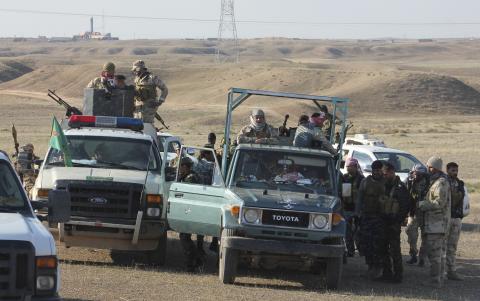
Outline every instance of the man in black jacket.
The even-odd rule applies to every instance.
[[[400,235],[401,231],[401,226],[407,215],[410,209],[410,197],[407,189],[405,185],[395,173],[395,168],[390,162],[385,162],[383,166],[383,173],[385,181],[385,196],[383,204],[383,214],[385,225],[385,232],[384,249],[385,251],[383,263],[383,275],[382,279],[396,283],[402,282],[403,270]],[[392,262],[393,264],[393,274],[392,271]]]

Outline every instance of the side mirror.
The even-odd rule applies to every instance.
[[[348,183],[343,183],[342,186],[342,196],[345,197],[351,197],[352,195],[352,184]]]
[[[48,197],[48,223],[60,223],[69,222],[71,215],[71,196],[69,192],[64,190],[50,190]]]

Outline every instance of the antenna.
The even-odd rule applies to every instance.
[[[234,7],[234,0],[221,0],[221,10],[218,33],[217,42],[216,55],[216,59],[217,63],[222,63],[228,61],[232,61],[235,63],[239,63],[239,49],[237,33],[235,14]]]

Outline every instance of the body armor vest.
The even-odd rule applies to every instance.
[[[157,98],[157,91],[156,86],[152,81],[151,76],[152,75],[148,74],[140,78],[136,78],[135,81],[135,85],[136,95],[135,100],[140,101],[153,100],[151,99],[156,100]]]
[[[459,190],[458,183],[453,184],[453,182],[451,195],[452,208],[456,208],[462,204],[463,200],[463,193]]]
[[[18,173],[22,173],[33,170],[33,153],[24,151],[22,151],[18,153],[18,157],[16,167]]]
[[[366,179],[366,183],[363,203],[363,213],[366,215],[377,215],[381,213],[384,201],[385,191],[385,185],[383,180],[377,181],[372,178],[372,176],[368,176]]]

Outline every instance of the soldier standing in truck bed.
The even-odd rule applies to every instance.
[[[34,148],[33,144],[29,143],[21,147],[21,150],[16,157],[14,165],[17,172],[19,176],[23,183],[23,185],[28,195],[30,196],[30,192],[34,185],[37,177],[35,170],[34,161],[40,159],[34,153]]]
[[[165,101],[168,94],[168,89],[164,82],[158,77],[148,72],[148,71],[143,60],[138,60],[133,63],[132,71],[135,75],[134,84],[135,82],[135,110],[134,117],[141,119],[145,122],[150,123],[154,123],[154,118],[158,108]],[[161,89],[161,94],[158,98],[157,88]]]
[[[104,64],[102,71],[101,76],[95,78],[88,83],[87,88],[100,89],[104,89],[107,91],[105,92],[110,92],[113,87],[114,83],[115,71],[115,64],[111,62],[108,62]]]

